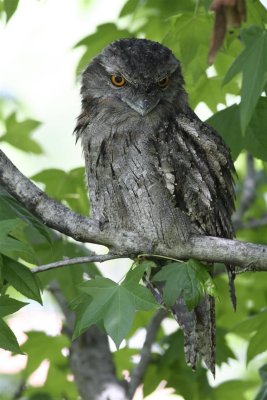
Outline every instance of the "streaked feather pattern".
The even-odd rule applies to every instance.
[[[135,231],[155,242],[162,242],[171,247],[179,241],[185,241],[193,234],[200,234],[232,238],[234,233],[230,218],[234,208],[234,195],[233,180],[234,168],[229,149],[218,134],[210,127],[201,121],[189,107],[186,94],[183,88],[184,83],[179,62],[169,49],[157,43],[143,39],[123,39],[110,44],[89,65],[83,74],[82,91],[82,112],[78,120],[76,131],[77,139],[81,139],[84,153],[93,217],[99,221],[101,229],[108,227]],[[182,297],[178,298],[172,309],[173,314],[184,333],[185,359],[195,369],[200,355],[211,372],[215,374],[215,311],[213,298],[205,296],[194,310],[189,312]],[[112,74],[121,75],[125,78],[126,85],[118,89],[113,87],[110,78]],[[162,287],[158,286],[153,292],[160,304],[162,301]],[[232,269],[228,266],[233,302],[235,302]],[[169,84],[166,88],[160,88],[157,82],[167,76]],[[149,104],[149,113],[143,106]],[[152,291],[153,287],[148,283]]]

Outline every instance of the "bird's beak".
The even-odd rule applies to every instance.
[[[151,96],[150,98],[146,96],[139,97],[129,101],[128,98],[126,101],[128,105],[138,113],[143,116],[147,115],[150,112],[156,107],[159,101],[159,99]]]

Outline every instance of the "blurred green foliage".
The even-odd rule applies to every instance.
[[[92,58],[109,42],[124,37],[144,37],[161,42],[172,49],[181,62],[191,106],[195,108],[201,103],[205,104],[214,115],[207,121],[218,130],[231,149],[238,170],[237,193],[237,210],[241,202],[247,175],[244,151],[257,158],[255,169],[255,192],[238,225],[237,239],[267,244],[267,225],[261,221],[266,220],[267,178],[266,172],[267,150],[267,103],[266,99],[267,79],[267,10],[258,0],[247,0],[247,19],[243,26],[228,33],[212,67],[206,63],[214,17],[209,11],[210,1],[206,0],[127,0],[122,9],[117,23],[106,23],[99,26],[95,32],[80,40],[75,47],[83,48],[83,54],[76,68],[79,75]],[[133,356],[139,353],[139,349],[130,346],[131,339],[139,329],[147,325],[153,315],[152,311],[137,311],[133,320],[134,309],[128,291],[128,286],[134,294],[137,289],[140,309],[146,309],[147,293],[140,293],[138,280],[129,278],[131,271],[121,285],[102,277],[94,264],[83,264],[45,272],[36,279],[29,271],[29,265],[43,264],[69,257],[89,255],[90,251],[83,245],[64,238],[45,226],[2,189],[0,195],[0,347],[15,352],[27,351],[28,361],[25,369],[16,376],[4,375],[0,378],[10,389],[0,394],[0,400],[10,400],[14,398],[14,386],[27,381],[31,373],[36,370],[45,358],[51,363],[44,387],[37,388],[27,384],[22,398],[34,400],[77,399],[75,384],[66,378],[70,372],[66,356],[62,356],[62,349],[69,346],[66,336],[49,337],[41,332],[29,332],[27,341],[20,349],[14,334],[3,319],[27,304],[9,296],[8,288],[12,286],[26,298],[41,301],[40,290],[48,286],[52,280],[56,280],[68,302],[76,298],[76,307],[84,305],[77,319],[82,331],[88,324],[88,320],[83,324],[78,320],[86,317],[82,311],[94,301],[99,305],[103,299],[96,296],[99,285],[104,287],[103,296],[112,294],[113,303],[107,303],[99,313],[111,335],[114,329],[109,319],[108,306],[113,314],[123,290],[123,315],[119,315],[116,327],[122,329],[125,324],[123,316],[131,314],[126,324],[127,328],[114,335],[117,345],[126,335],[126,346],[114,353],[119,378],[124,369],[132,369],[134,365]],[[230,303],[227,279],[221,266],[215,265],[218,274],[214,280],[217,296],[217,363],[220,367],[227,363],[243,368],[248,364],[248,370],[214,387],[210,383],[206,370],[200,365],[195,374],[185,364],[183,354],[183,337],[179,330],[167,336],[161,328],[158,333],[156,350],[152,354],[152,361],[147,370],[144,381],[144,390],[147,395],[156,388],[163,379],[187,400],[222,400],[230,398],[263,400],[267,398],[267,340],[265,332],[267,320],[267,287],[264,273],[246,273],[237,277],[236,284],[238,307],[235,314]],[[83,167],[70,171],[51,169],[40,172],[31,178],[43,186],[48,195],[65,203],[74,210],[84,215],[89,214]],[[31,119],[19,120],[14,112],[6,116],[0,111],[1,132],[0,142],[6,142],[24,152],[41,154],[42,149],[31,136],[41,123]],[[8,22],[18,7],[19,0],[0,0],[0,12]],[[235,345],[240,338],[247,343],[244,362]],[[195,283],[187,295],[195,305],[194,289],[199,297],[198,285],[205,274],[198,281],[195,276]],[[83,289],[89,293],[82,297],[78,286],[84,281],[84,276],[91,277]],[[86,6],[88,0],[81,0]]]

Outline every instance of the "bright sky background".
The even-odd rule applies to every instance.
[[[76,0],[20,0],[18,10],[7,26],[0,26],[0,91],[5,93],[21,102],[27,116],[41,121],[43,125],[34,135],[45,151],[45,156],[36,156],[12,150],[9,146],[5,146],[5,151],[22,171],[27,175],[32,174],[44,168],[51,168],[55,167],[67,169],[82,165],[83,161],[81,157],[80,147],[75,145],[75,141],[72,135],[75,124],[75,120],[79,113],[80,107],[79,85],[75,82],[75,68],[81,54],[81,50],[71,50],[75,43],[85,36],[93,32],[99,23],[116,20],[124,0],[91,0],[91,6],[85,9],[81,7],[81,2]]]

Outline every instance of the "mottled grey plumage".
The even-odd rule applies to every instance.
[[[142,39],[123,39],[112,43],[103,50],[101,54],[94,58],[83,74],[82,89],[82,112],[79,117],[76,129],[77,138],[81,138],[85,159],[93,217],[98,219],[102,230],[107,226],[117,229],[126,229],[134,231],[157,242],[163,242],[170,246],[179,241],[186,241],[190,235],[194,233],[233,238],[231,216],[234,206],[234,196],[232,174],[234,169],[229,150],[219,135],[210,127],[201,121],[188,106],[180,64],[169,49],[155,42]],[[174,315],[184,332],[186,360],[194,369],[200,354],[208,367],[214,373],[215,326],[214,311],[214,301],[210,296],[206,296],[193,312],[188,311],[182,298],[178,299],[172,310]],[[120,87],[114,86],[110,76],[124,77],[126,83]]]

